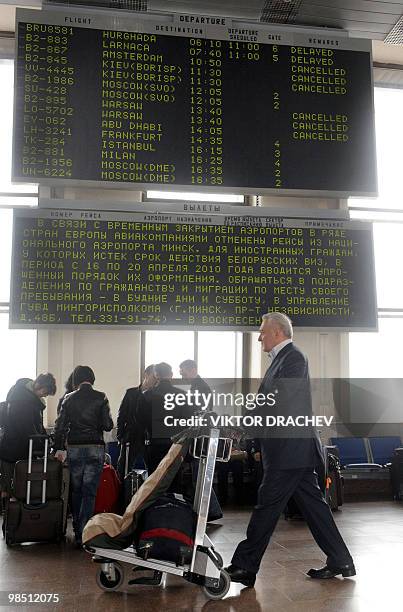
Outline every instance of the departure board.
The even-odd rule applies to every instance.
[[[253,193],[317,194],[339,196],[377,194],[374,136],[371,41],[326,32],[308,31],[261,24],[243,25],[222,18],[141,18],[117,15],[112,18],[93,11],[79,14],[69,9],[56,12],[19,10],[17,14],[13,180],[54,184],[79,184],[178,190],[182,189]]]
[[[376,328],[376,309],[373,255],[372,225],[357,220],[269,217],[267,210],[246,216],[231,211],[227,214],[200,214],[142,211],[123,213],[89,210],[15,210],[10,323],[11,327],[72,326],[137,326],[142,328],[257,330],[264,312],[279,310],[290,316],[296,326],[310,328],[370,330]]]

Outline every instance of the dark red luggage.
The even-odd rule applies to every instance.
[[[117,513],[119,510],[119,501],[121,484],[116,471],[112,465],[105,464],[101,476],[99,484],[95,503],[94,514],[106,512]]]

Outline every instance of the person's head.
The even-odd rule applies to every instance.
[[[50,373],[46,373],[44,374],[40,374],[35,380],[33,384],[33,391],[36,396],[40,398],[45,397],[49,395],[55,395],[56,391],[56,381],[54,376]]]
[[[93,371],[89,366],[85,366],[79,365],[74,369],[73,374],[73,386],[77,389],[81,384],[86,383],[93,385],[95,381],[95,375]]]
[[[263,315],[262,319],[262,323],[260,327],[259,341],[262,345],[262,350],[265,352],[270,352],[275,346],[288,339],[292,339],[293,331],[291,320],[285,315],[279,312],[274,312]]]
[[[74,391],[73,377],[73,373],[75,372],[71,372],[65,383],[65,389],[66,393],[70,393]]]
[[[182,362],[179,367],[180,375],[181,375],[183,379],[188,380],[194,379],[198,375],[197,366],[196,362],[195,361],[191,359],[187,359]]]
[[[151,388],[155,385],[156,381],[155,368],[154,364],[147,366],[144,371],[143,379],[142,380],[142,388],[143,390],[147,390]]]
[[[171,380],[173,376],[173,373],[172,368],[168,363],[162,362],[160,363],[155,365],[154,368],[155,376],[158,382],[162,380]]]

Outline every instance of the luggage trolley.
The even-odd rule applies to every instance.
[[[206,534],[206,526],[215,466],[216,461],[227,462],[230,458],[232,443],[232,438],[220,438],[220,429],[211,429],[208,435],[200,436],[194,439],[192,453],[195,458],[200,460],[193,508],[197,516],[197,520],[191,562],[178,565],[172,562],[148,559],[146,550],[145,558],[138,556],[134,545],[122,550],[88,547],[87,550],[93,554],[93,561],[100,564],[96,578],[98,586],[105,591],[115,591],[124,583],[124,569],[119,562],[134,565],[133,571],[138,572],[147,569],[155,570],[153,577],[138,577],[128,581],[128,585],[151,585],[160,586],[164,581],[166,574],[178,575],[190,582],[201,585],[203,590],[207,597],[218,600],[224,597],[229,589],[231,580],[229,575],[223,568],[223,560],[220,554],[215,551],[213,544]]]

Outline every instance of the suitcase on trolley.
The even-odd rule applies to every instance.
[[[132,498],[136,493],[147,477],[147,470],[133,470],[125,476],[123,485],[124,493],[124,502],[125,508],[128,506]]]
[[[5,537],[7,545],[28,542],[62,541],[64,532],[63,517],[63,502],[62,498],[47,500],[48,440],[47,436],[35,436],[29,439],[29,454],[27,470],[21,470],[25,478],[26,491],[25,500],[11,498],[7,503],[5,519]],[[40,439],[44,439],[44,456],[42,463],[42,471],[33,470],[33,441]],[[39,501],[33,501],[31,493],[38,481],[41,486],[41,497]]]
[[[132,498],[137,492],[140,487],[144,482],[147,478],[148,474],[147,470],[143,469],[133,469],[129,471],[129,459],[130,443],[126,443],[125,456],[125,475],[123,483],[123,502],[124,506],[123,511],[128,506]]]
[[[183,565],[191,559],[194,544],[195,516],[192,506],[186,502],[179,499],[173,494],[167,494],[157,499],[152,505],[143,512],[138,529],[137,546],[137,553],[144,559],[152,558],[160,560],[171,561]]]

